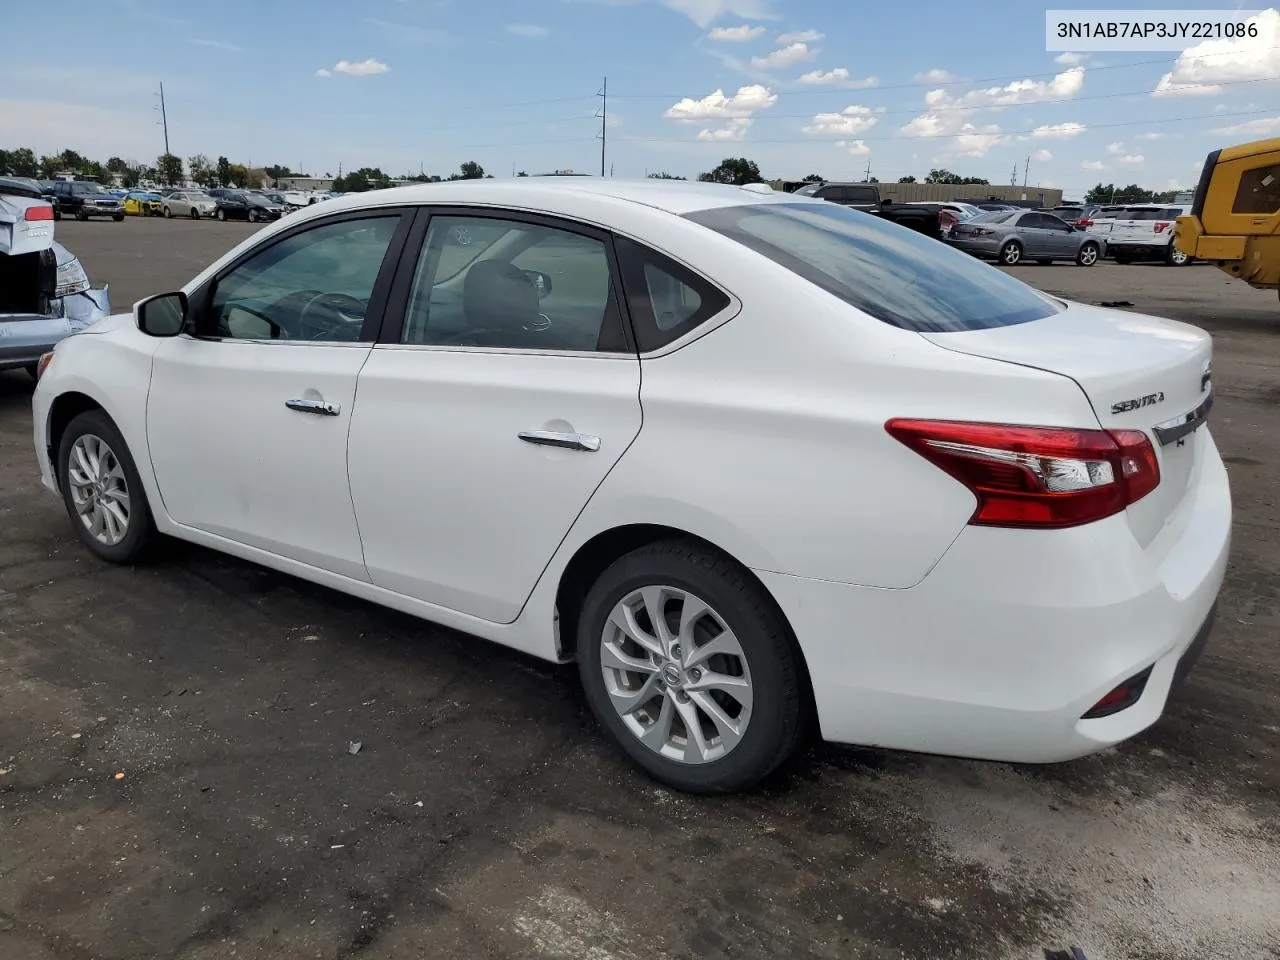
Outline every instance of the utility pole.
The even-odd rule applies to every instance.
[[[1029,165],[1031,157],[1028,155],[1025,162],[1024,169],[1023,187],[1027,187],[1029,172]]]
[[[607,123],[607,75],[603,80],[602,88],[597,94],[602,100],[601,110],[596,114],[601,120],[601,127],[599,137],[601,141],[601,162],[600,169],[602,179],[606,174]]]
[[[1012,186],[1017,186],[1017,178],[1016,161],[1013,165],[1010,184]]]
[[[869,183],[871,178],[871,162],[868,158],[866,169],[864,175],[864,183]]]
[[[163,83],[161,82],[159,86],[160,111],[162,115],[161,123],[163,127],[164,135],[165,155],[170,154],[169,140],[167,126],[167,116],[164,96]]]

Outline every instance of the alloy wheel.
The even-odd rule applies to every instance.
[[[1010,242],[1001,253],[1001,259],[1004,264],[1012,266],[1018,263],[1021,258],[1021,248],[1016,244]]]
[[[68,480],[72,503],[79,518],[94,539],[108,547],[118,544],[128,535],[130,519],[130,495],[123,467],[116,455],[105,441],[93,434],[83,434],[74,441],[68,461]]]
[[[1079,255],[1079,262],[1083,265],[1090,266],[1094,264],[1098,258],[1098,250],[1094,245],[1090,244],[1082,248]]]
[[[1188,256],[1182,251],[1175,247],[1172,251],[1170,257],[1171,260],[1174,265],[1181,266],[1186,264],[1188,260]]]
[[[652,584],[630,592],[613,607],[601,639],[601,668],[609,700],[629,731],[650,750],[670,760],[697,766],[726,757],[741,741],[751,720],[753,693],[751,674],[741,643],[719,614],[701,599],[684,589]]]

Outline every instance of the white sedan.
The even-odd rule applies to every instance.
[[[162,534],[195,542],[554,661],[577,660],[587,701],[610,737],[651,776],[681,789],[708,792],[741,789],[782,764],[812,726],[831,741],[1012,761],[1051,762],[1081,756],[1131,737],[1155,722],[1207,635],[1228,555],[1232,508],[1225,469],[1205,423],[1211,402],[1210,337],[1190,325],[1060,301],[927,237],[839,205],[743,186],[550,178],[432,184],[346,197],[315,206],[255,234],[177,292],[156,296],[61,343],[45,360],[34,398],[35,446],[45,485],[60,496],[86,547],[108,562],[133,563]]]

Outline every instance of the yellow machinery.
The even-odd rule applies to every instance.
[[[1175,240],[1177,249],[1198,259],[1210,262],[1231,276],[1240,278],[1256,288],[1280,289],[1280,137],[1217,150],[1208,155],[1196,189],[1191,214],[1177,218]]]

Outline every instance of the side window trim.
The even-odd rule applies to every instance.
[[[421,350],[450,350],[455,348],[439,345],[401,343],[414,282],[421,256],[426,244],[431,220],[436,217],[470,217],[509,220],[568,232],[601,242],[604,246],[610,272],[611,298],[616,304],[626,348],[625,353],[584,351],[544,351],[550,353],[585,357],[637,355],[636,339],[625,292],[621,267],[612,234],[594,225],[580,221],[503,207],[483,205],[426,205],[416,208],[411,228],[407,232],[379,329],[374,340],[382,347]],[[475,351],[533,354],[543,352],[516,348],[466,348]]]
[[[656,248],[644,241],[618,233],[615,238],[622,278],[624,297],[635,328],[635,336],[641,358],[653,358],[672,352],[712,331],[735,317],[741,311],[741,302],[732,293],[691,265]],[[702,285],[724,298],[723,306],[691,325],[684,324],[671,331],[658,331],[651,307],[646,310],[631,309],[632,292],[637,288],[646,292],[642,295],[647,299],[647,281],[643,273],[645,258],[656,258],[658,268],[666,270],[665,264],[670,264],[677,268],[675,279],[680,282],[679,273],[685,273],[695,278]],[[656,340],[656,345],[646,346],[646,340]],[[639,258],[632,262],[632,252],[639,253]]]
[[[322,343],[333,345],[341,342],[297,340],[265,341],[220,337],[200,332],[200,326],[207,322],[217,285],[235,270],[267,249],[303,232],[343,222],[383,218],[395,216],[399,219],[373,287],[360,335],[352,344],[373,342],[382,323],[393,281],[400,258],[395,252],[404,247],[414,218],[414,207],[364,208],[309,220],[277,234],[267,243],[254,246],[220,269],[188,298],[192,308],[186,335],[196,339],[213,342],[268,343],[288,343],[293,344]]]

